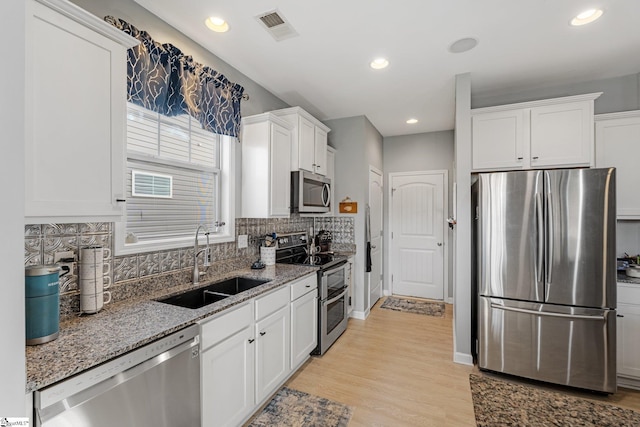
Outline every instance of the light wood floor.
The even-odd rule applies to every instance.
[[[380,309],[381,299],[366,320],[350,319],[347,331],[342,336],[322,357],[313,357],[287,383],[288,387],[347,404],[355,409],[349,426],[475,426],[475,421],[468,377],[471,372],[478,372],[477,368],[453,363],[452,322],[452,306],[448,304],[443,318]],[[542,386],[540,387],[607,402],[623,407],[640,411],[640,392],[622,388],[613,396],[601,396],[583,392],[576,392],[571,389]],[[517,382],[513,377],[501,378]]]

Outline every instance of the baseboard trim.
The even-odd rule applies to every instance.
[[[367,317],[369,313],[369,310],[362,312],[364,311],[361,311],[353,310],[350,315],[350,317],[361,320],[365,320]]]
[[[465,353],[455,352],[454,355],[454,362],[460,364],[468,365],[473,366],[473,359],[471,355]]]
[[[619,376],[617,378],[617,386],[620,387],[634,389],[636,390],[640,390],[640,380],[636,379],[627,378]]]

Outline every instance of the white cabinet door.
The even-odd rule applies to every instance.
[[[315,172],[315,138],[315,126],[311,121],[304,117],[300,116],[299,118],[298,137],[298,154],[299,168],[312,172]]]
[[[525,151],[525,146],[528,130],[525,125],[525,116],[528,112],[523,109],[511,110],[478,114],[472,116],[472,169],[477,170],[507,170],[523,168],[524,157],[529,155]]]
[[[315,153],[314,159],[315,167],[315,173],[326,176],[328,172],[327,157],[327,132],[319,127],[315,127],[314,151]]]
[[[596,116],[595,159],[595,167],[616,167],[617,209],[617,219],[640,219],[640,199],[638,195],[637,186],[640,181],[640,172],[636,154],[640,148],[640,111]]]
[[[618,375],[640,379],[640,340],[638,339],[640,332],[640,304],[634,304],[618,303],[618,314],[624,317],[617,317],[617,371]]]
[[[254,411],[254,363],[255,345],[252,328],[247,327],[234,335],[202,352],[201,356],[202,370],[201,374],[202,382],[202,418],[204,427],[233,426],[239,425]]]
[[[251,218],[290,217],[290,190],[291,130],[293,126],[281,118],[270,113],[265,113],[259,115],[242,118],[242,189],[241,194],[242,202],[241,217]]]
[[[25,222],[76,222],[96,220],[118,220],[122,216],[124,193],[124,176],[126,84],[126,47],[118,41],[119,34],[110,39],[103,34],[119,31],[96,18],[83,22],[84,16],[72,19],[42,4],[28,1],[26,65],[26,105]],[[135,39],[130,39],[129,46],[136,45]]]
[[[289,366],[290,333],[289,329],[290,317],[289,304],[264,319],[256,323],[255,328],[256,346],[256,403],[261,402],[272,394],[275,390],[287,377],[290,371]]]
[[[317,291],[312,291],[299,298],[291,303],[291,367],[294,369],[301,365],[309,356],[317,344],[317,323],[318,317],[317,312],[318,308],[317,299]]]
[[[270,188],[270,216],[275,217],[288,217],[290,213],[290,184],[291,180],[290,165],[291,136],[289,130],[282,126],[272,123],[271,126],[271,136],[270,159],[271,166],[270,177],[271,181]]]
[[[532,168],[571,166],[589,166],[592,160],[593,136],[593,116],[592,101],[583,101],[531,108],[531,164]]]

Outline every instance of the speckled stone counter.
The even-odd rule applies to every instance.
[[[635,278],[628,276],[624,273],[618,273],[617,277],[617,281],[618,283],[622,283],[635,284],[640,285],[640,278]]]
[[[261,270],[253,270],[246,268],[228,272],[201,283],[198,287],[231,277],[239,276],[260,279],[270,279],[267,283],[199,309],[190,309],[161,303],[154,300],[194,288],[191,284],[177,286],[167,289],[154,291],[143,297],[132,298],[118,303],[106,305],[104,309],[96,314],[79,316],[60,322],[60,336],[55,340],[38,346],[26,346],[26,362],[27,376],[26,391],[30,392],[50,385],[184,328],[202,319],[217,313],[276,288],[286,285],[293,280],[315,272],[315,267],[277,264]]]

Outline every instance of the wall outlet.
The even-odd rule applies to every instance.
[[[248,246],[248,235],[240,235],[238,236],[237,245],[238,249],[247,248]]]
[[[71,259],[75,260],[75,253],[72,251],[62,251],[58,252],[54,252],[54,264],[62,259]]]

